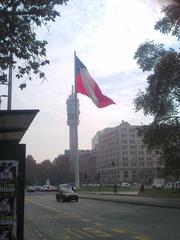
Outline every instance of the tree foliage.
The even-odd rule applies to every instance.
[[[165,15],[162,19],[157,22],[155,26],[155,29],[160,31],[161,32],[165,34],[169,34],[170,33],[174,36],[175,36],[180,40],[180,5],[180,1],[178,0],[174,1],[174,4],[173,4],[163,8],[162,11]]]
[[[72,169],[71,168],[70,164],[70,160],[69,156],[61,155],[58,156],[58,157],[54,159],[53,163],[55,167],[55,171],[54,174],[56,177],[56,181],[60,183],[70,183],[70,182],[72,183],[74,178],[73,177]]]
[[[43,161],[42,162],[37,164],[37,184],[44,185],[46,184],[46,180],[49,179],[52,185],[53,183],[54,185],[54,171],[55,167],[49,159],[47,159]]]
[[[160,159],[164,167],[162,172],[167,175],[172,175],[177,178],[180,173],[180,115],[180,54],[179,50],[172,49],[168,49],[162,44],[157,44],[152,41],[146,41],[145,43],[141,44],[135,54],[135,59],[137,59],[137,63],[143,71],[150,71],[150,74],[147,78],[148,87],[143,91],[139,91],[135,100],[134,100],[136,111],[143,110],[144,115],[152,115],[154,119],[152,123],[147,127],[144,126],[140,131],[140,135],[144,135],[144,140],[150,149],[156,149],[160,155]],[[177,37],[178,42],[180,39],[180,5],[177,0],[175,3],[163,8],[164,17],[157,22],[154,28],[165,34],[171,34]]]
[[[0,38],[0,82],[2,83],[7,81],[6,77],[5,79],[6,71],[11,63],[18,79],[25,77],[30,80],[31,80],[33,74],[37,75],[40,78],[45,78],[45,73],[40,69],[45,65],[49,63],[46,57],[46,49],[47,41],[43,40],[39,40],[37,34],[37,28],[47,24],[50,21],[55,21],[56,17],[61,15],[55,8],[57,6],[67,2],[69,0],[0,0],[0,27],[1,31]],[[21,88],[27,86],[24,82]]]
[[[33,157],[32,155],[28,155],[26,158],[25,170],[26,182],[27,185],[35,185],[36,179],[37,174],[36,161]]]
[[[38,164],[30,154],[26,158],[26,185],[44,185],[46,184],[46,180],[49,179],[51,184],[53,185],[57,185],[60,183],[69,183],[73,181],[73,177],[72,170],[70,167],[70,161],[69,156],[61,155],[60,155],[52,161],[51,161],[47,159],[39,163]]]

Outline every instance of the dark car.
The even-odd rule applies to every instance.
[[[66,189],[64,190],[59,190],[58,194],[57,192],[56,195],[56,199],[59,203],[60,199],[62,201],[71,201],[73,200],[77,202],[78,201],[78,197],[77,193],[76,193],[70,189]]]

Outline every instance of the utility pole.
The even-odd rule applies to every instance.
[[[9,56],[10,58],[9,73],[8,82],[8,95],[7,110],[11,110],[12,100],[12,77],[13,59],[12,46],[10,46],[10,54],[9,52],[10,56]],[[9,35],[12,43],[12,38],[14,30],[13,23],[14,14],[15,10],[14,0],[11,0],[11,7],[12,15],[10,16],[9,25]]]
[[[11,110],[12,96],[12,64],[10,64],[9,69],[9,73],[8,88],[8,99],[7,110]]]

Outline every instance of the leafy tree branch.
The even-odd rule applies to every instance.
[[[1,31],[0,38],[0,76],[1,74],[0,83],[7,82],[3,76],[5,75],[8,68],[11,63],[16,73],[16,77],[19,79],[26,77],[30,80],[33,73],[43,80],[45,77],[45,73],[41,69],[42,66],[49,64],[49,60],[47,60],[46,55],[46,49],[47,41],[43,40],[39,40],[36,32],[37,28],[42,26],[42,24],[46,25],[50,21],[55,21],[56,17],[60,16],[60,13],[54,8],[59,5],[66,4],[68,0],[1,0],[0,7],[0,27]],[[22,88],[27,85],[22,83],[20,87]]]

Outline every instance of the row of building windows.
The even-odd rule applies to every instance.
[[[153,157],[145,155],[137,154],[130,153],[130,154],[123,153],[122,156],[119,154],[114,154],[116,153],[110,154],[111,153],[107,154],[103,154],[105,153],[101,154],[101,158],[103,161],[107,161],[105,160],[109,161],[118,159],[121,160],[121,159],[124,160],[129,160],[131,159],[138,160],[138,159],[143,161],[150,160],[151,162],[152,158]],[[134,159],[133,157],[134,155]],[[118,157],[119,156],[121,157]]]
[[[124,132],[128,132],[129,131],[131,133],[135,133],[136,130],[133,128],[121,128],[119,129],[121,133],[121,131]]]
[[[134,161],[139,161],[137,160],[142,161],[152,161],[152,157],[140,157],[132,158],[124,157],[124,156],[118,160],[118,158],[111,156],[104,156],[104,157],[102,156],[103,163],[104,162],[120,162],[121,160],[124,161],[131,161],[129,160]]]
[[[112,144],[108,142],[106,144],[102,145],[101,146],[102,149],[104,150],[108,149],[109,151],[109,149],[114,150],[112,149],[121,150],[119,149],[128,150],[126,149],[135,150],[144,150],[145,148],[145,146],[141,145],[129,145],[129,147],[126,143],[126,145],[120,145],[119,147],[118,141],[116,144]]]
[[[122,162],[122,165],[124,167],[137,167],[137,166],[141,167],[148,166],[146,167],[151,167],[153,166],[153,162],[145,162],[147,163],[143,162]],[[108,163],[104,163],[102,167],[103,169],[106,168],[118,167],[121,166],[121,164],[119,163],[113,163],[109,164],[109,161]]]
[[[134,155],[139,154],[137,155],[142,155],[146,154],[146,153],[142,151],[137,151],[139,152],[134,151],[126,152],[128,151],[124,151],[123,150],[122,155],[126,155],[131,154],[129,155]]]
[[[135,135],[133,134],[128,134],[130,135],[125,134],[121,134],[120,137],[123,138],[135,138]]]
[[[105,180],[108,180],[115,179],[123,177],[124,178],[135,178],[139,175],[143,175],[142,174],[146,177],[152,177],[153,175],[153,171],[150,170],[148,171],[141,172],[137,170],[138,171],[120,171],[114,170],[116,171],[102,172],[101,174],[101,178]]]

